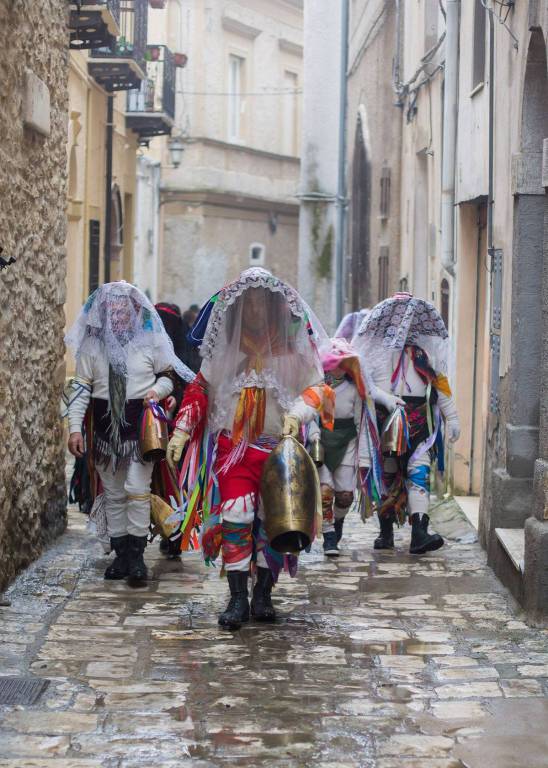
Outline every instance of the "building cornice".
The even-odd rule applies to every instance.
[[[239,19],[229,15],[225,12],[222,17],[222,26],[225,30],[253,40],[261,33],[261,29],[244,22]]]
[[[280,50],[284,51],[301,58],[303,57],[303,45],[290,40],[286,38],[279,38],[278,43]]]
[[[173,187],[160,187],[161,205],[180,202],[190,205],[210,206],[223,208],[281,214],[294,217],[299,214],[299,203],[245,195],[230,191],[191,190]]]
[[[296,165],[300,165],[300,158],[295,156],[276,153],[244,145],[198,136],[191,139],[191,144],[200,143],[205,146],[209,146],[230,151],[254,156],[267,158],[291,163]]]

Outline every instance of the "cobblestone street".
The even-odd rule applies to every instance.
[[[487,567],[479,545],[453,542],[435,554],[418,559],[407,555],[408,530],[398,531],[396,554],[373,554],[374,522],[362,525],[354,515],[343,540],[343,555],[336,562],[324,560],[318,544],[302,560],[298,580],[283,577],[274,595],[280,617],[276,626],[249,624],[234,635],[217,629],[216,614],[226,601],[227,587],[216,570],[204,568],[198,554],[184,555],[182,563],[163,559],[154,543],[146,553],[154,576],[146,590],[129,590],[125,584],[102,581],[105,559],[85,530],[84,517],[71,512],[69,532],[17,580],[8,593],[12,605],[1,610],[1,676],[41,676],[51,683],[33,707],[4,707],[1,715],[0,768],[162,768],[230,766],[425,768],[538,768],[548,765],[548,652],[546,631],[529,629],[514,611],[509,596]]]

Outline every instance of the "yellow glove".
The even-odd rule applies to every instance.
[[[282,436],[290,436],[296,438],[299,436],[300,422],[298,418],[292,415],[286,414],[284,418],[282,430]]]
[[[181,457],[184,447],[191,437],[187,432],[176,428],[168,444],[166,456],[169,465],[174,471]]]

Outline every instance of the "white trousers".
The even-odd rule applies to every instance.
[[[96,467],[103,486],[108,529],[108,536],[117,537],[129,534],[142,537],[148,534],[150,521],[150,484],[154,464],[150,462],[143,464],[137,461],[131,461],[126,469],[119,467],[114,474],[110,465],[106,468]]]
[[[326,485],[333,489],[335,492],[354,491],[357,485],[357,477],[355,465],[349,465],[341,464],[332,472],[324,463],[319,469],[318,473],[321,485]]]
[[[429,505],[429,491],[422,487],[412,482],[411,478],[414,471],[422,467],[426,467],[430,470],[431,460],[429,452],[427,451],[415,460],[409,462],[407,468],[407,479],[405,480],[408,497],[408,512],[410,516],[416,513],[422,518],[423,515],[428,513]],[[396,460],[392,458],[387,458],[384,462],[384,469],[387,474],[394,473],[397,468]]]

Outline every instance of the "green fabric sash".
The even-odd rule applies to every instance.
[[[353,418],[345,418],[341,419],[335,419],[333,431],[327,430],[321,427],[321,441],[324,447],[325,453],[324,463],[332,473],[340,466],[344,458],[348,445],[357,435],[356,425]]]

